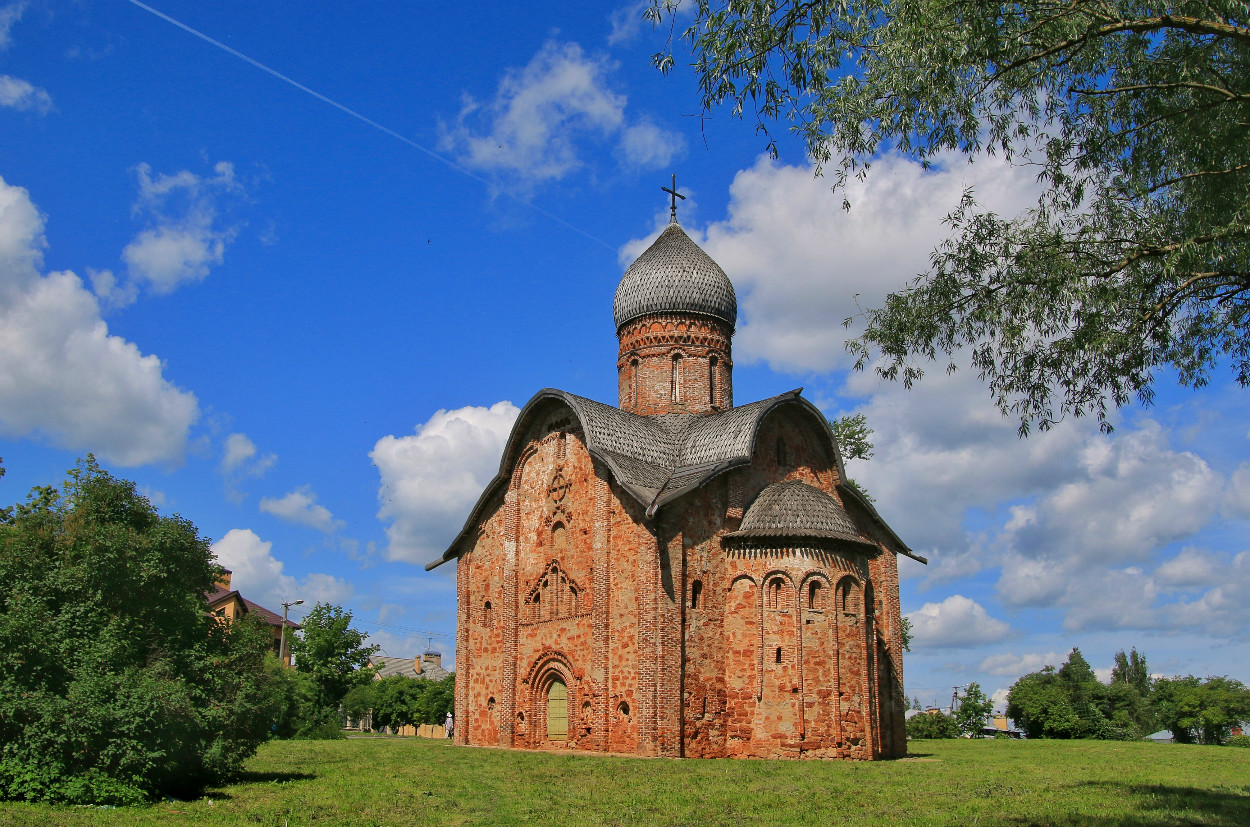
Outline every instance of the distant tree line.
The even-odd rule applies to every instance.
[[[415,679],[400,675],[392,676],[354,688],[343,698],[342,709],[349,717],[360,718],[370,715],[373,728],[442,724],[454,705],[454,673],[441,680]]]
[[[1074,648],[1061,668],[1048,667],[1020,678],[1009,691],[1006,714],[1031,738],[1086,738],[1136,740],[1159,730],[1170,730],[1178,743],[1226,744],[1234,728],[1250,720],[1250,689],[1237,680],[1226,677],[1193,677],[1151,678],[1145,657],[1134,648],[1128,653],[1117,651],[1109,684],[1100,682],[1078,648]]]

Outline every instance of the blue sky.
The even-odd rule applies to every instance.
[[[931,703],[974,679],[992,692],[1079,646],[1095,668],[1107,670],[1116,649],[1138,646],[1156,672],[1250,676],[1250,431],[1244,394],[1224,371],[1197,393],[1162,375],[1154,407],[1119,411],[1112,436],[1077,418],[1021,442],[972,374],[934,371],[912,391],[849,372],[841,321],[923,270],[947,212],[967,185],[1002,212],[1024,208],[1035,195],[1030,172],[954,159],[930,171],[888,155],[849,190],[851,212],[811,168],[798,144],[782,134],[775,162],[750,123],[700,112],[693,75],[682,66],[665,78],[648,65],[668,34],[639,23],[639,5],[244,3],[22,2],[0,5],[0,449],[6,469],[0,501],[17,502],[31,486],[52,482],[89,450],[116,474],[133,479],[164,513],[179,512],[201,528],[248,597],[272,608],[289,599],[340,602],[390,655],[414,655],[428,643],[454,656],[454,581],[451,566],[426,573],[491,475],[516,409],[548,385],[615,403],[615,347],[610,301],[621,273],[666,221],[668,176],[678,173],[682,225],[727,270],[740,296],[740,324],[734,347],[738,403],[799,387],[831,416],[862,410],[877,433],[874,459],[850,465],[899,534],[932,565],[903,564],[903,605],[917,631],[906,669],[907,692]]]

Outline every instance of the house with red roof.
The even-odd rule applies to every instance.
[[[206,596],[210,614],[229,622],[246,615],[254,615],[260,618],[271,628],[273,637],[272,649],[275,655],[281,658],[287,666],[291,666],[290,646],[291,634],[302,627],[291,620],[284,620],[282,616],[243,597],[240,592],[231,588],[232,571],[223,569],[223,575],[216,584],[215,589]],[[282,653],[283,628],[285,624],[286,653]]]

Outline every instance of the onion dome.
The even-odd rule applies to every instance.
[[[853,544],[877,551],[876,545],[862,538],[850,517],[840,504],[829,494],[805,482],[792,480],[772,484],[763,489],[745,513],[739,530],[725,535],[727,538],[746,539],[830,540]]]
[[[734,327],[738,308],[732,284],[722,269],[686,235],[676,222],[669,225],[649,248],[628,268],[618,286],[614,301],[614,318],[618,330],[626,323],[641,316],[656,313],[688,313],[715,317]]]

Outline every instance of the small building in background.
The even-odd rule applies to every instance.
[[[237,618],[247,615],[255,615],[262,619],[272,630],[272,652],[282,659],[286,666],[291,667],[290,644],[291,635],[302,627],[291,620],[284,620],[282,616],[243,597],[238,591],[231,588],[232,571],[224,570],[213,591],[206,595],[209,614],[231,623]],[[286,627],[287,651],[284,656],[281,650],[283,636],[282,632],[284,622]]]

